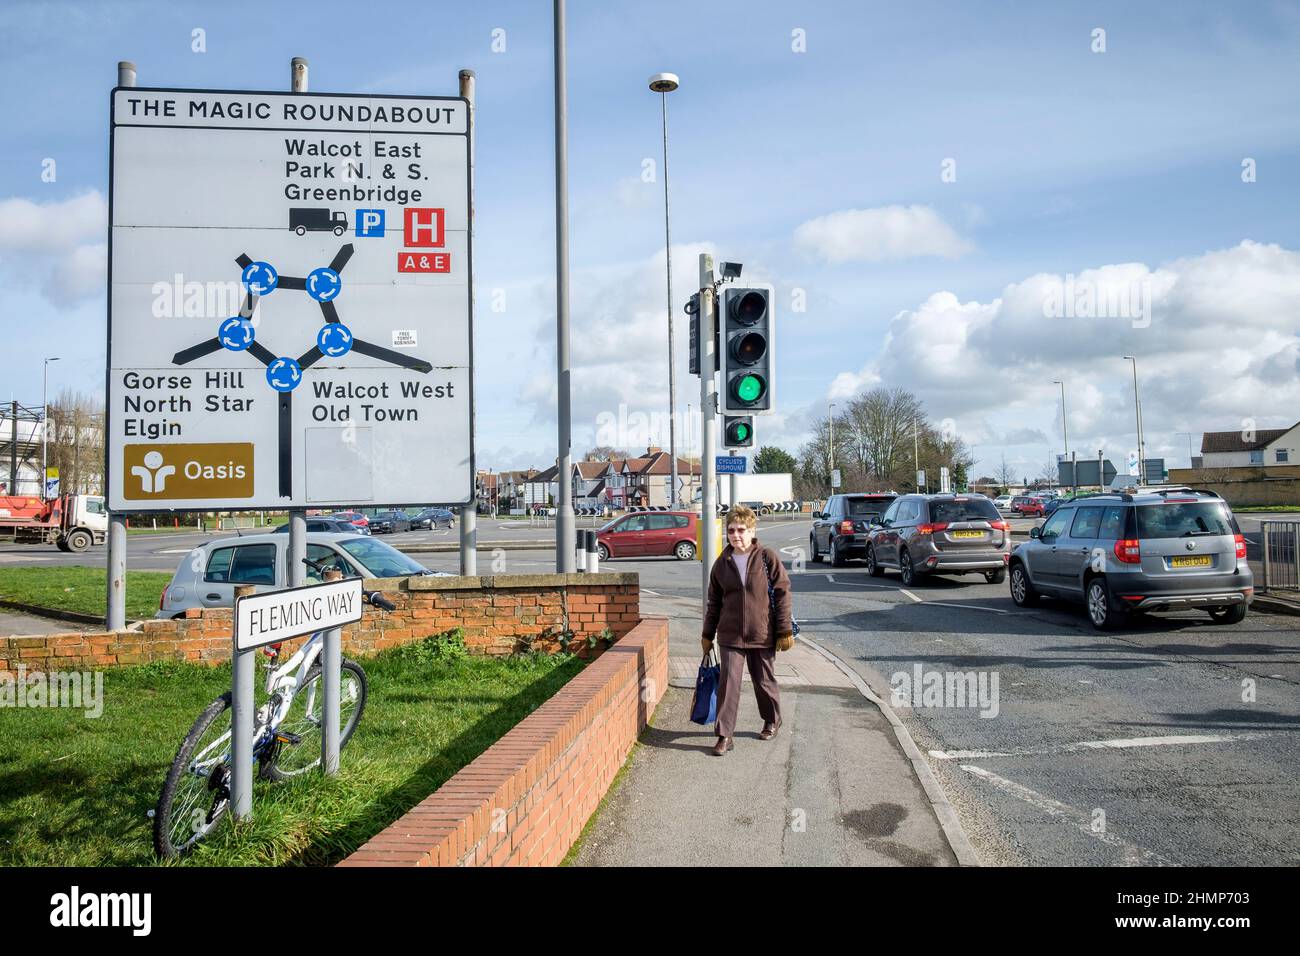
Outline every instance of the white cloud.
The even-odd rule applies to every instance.
[[[1010,285],[992,302],[962,302],[951,292],[941,291],[893,318],[881,352],[857,370],[836,376],[831,390],[860,381],[907,387],[917,393],[936,420],[952,416],[959,424],[988,415],[996,424],[981,444],[980,456],[993,455],[998,447],[1061,442],[1060,380],[1065,382],[1071,448],[1091,457],[1101,447],[1113,459],[1133,445],[1135,431],[1131,366],[1121,356],[1137,355],[1146,441],[1152,456],[1163,451],[1182,460],[1187,442],[1175,433],[1192,431],[1195,446],[1202,431],[1237,428],[1248,417],[1264,428],[1292,424],[1300,415],[1300,382],[1295,374],[1300,355],[1294,304],[1300,300],[1300,252],[1247,240],[1236,246],[1149,267],[1140,263],[1113,264],[1067,276],[1039,274]],[[1043,306],[1072,284],[1081,303],[1087,286],[1094,303],[1117,302],[1116,292],[1144,288],[1150,306],[1146,316],[1048,317]]]
[[[5,285],[38,287],[45,298],[56,306],[63,307],[104,294],[107,264],[107,202],[99,191],[91,191],[60,201],[37,203],[21,198],[0,199],[0,250],[5,253],[5,267],[0,275]]]
[[[796,228],[794,235],[795,246],[802,253],[835,264],[847,262],[876,262],[930,256],[956,258],[974,249],[973,245],[963,238],[931,207],[892,205],[884,207],[843,210],[809,220]]]

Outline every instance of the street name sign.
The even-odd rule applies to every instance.
[[[471,255],[469,177],[470,117],[464,98],[122,88],[112,91],[107,404],[108,508],[134,512],[200,508],[226,510],[469,503],[473,498]]]
[[[241,652],[357,621],[362,618],[363,600],[362,578],[354,577],[341,580],[239,597],[235,604],[235,651]]]

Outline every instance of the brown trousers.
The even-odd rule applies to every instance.
[[[716,734],[723,737],[733,737],[743,685],[743,669],[747,665],[755,693],[759,712],[764,721],[775,722],[780,719],[780,701],[779,688],[774,675],[775,647],[759,648],[740,648],[718,645],[720,656],[720,677],[718,689]]]

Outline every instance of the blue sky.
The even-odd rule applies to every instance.
[[[574,456],[594,443],[601,414],[667,412],[660,108],[645,79],[661,69],[679,73],[683,87],[668,98],[676,300],[689,295],[699,250],[710,249],[778,287],[778,415],[758,422],[759,439],[796,450],[828,403],[876,382],[913,388],[937,421],[950,417],[987,472],[1002,454],[1033,476],[1061,446],[1057,378],[1067,381],[1072,447],[1104,447],[1116,461],[1135,443],[1127,353],[1140,355],[1148,453],[1184,463],[1187,431],[1292,424],[1300,407],[1294,364],[1300,319],[1300,183],[1300,3],[817,3],[590,3],[569,3],[570,211],[574,297]],[[32,360],[9,365],[5,393],[38,404],[42,355],[62,354],[51,387],[102,388],[104,293],[96,290],[95,213],[85,194],[107,195],[107,101],[119,58],[136,61],[141,85],[285,90],[292,55],[309,58],[313,91],[455,94],[458,69],[478,73],[475,268],[479,465],[544,467],[555,457],[553,141],[550,4],[8,2],[0,13],[0,104],[8,145],[0,156],[0,287],[7,297],[6,340]],[[1130,329],[1105,316],[1081,325],[1014,304],[1036,275],[1062,276],[1129,264],[1158,290],[1150,326]],[[678,321],[678,409],[698,405],[698,381],[686,374],[685,317]],[[847,212],[857,228],[837,232],[822,218]],[[57,160],[57,181],[41,181],[43,159]],[[205,30],[206,53],[191,51],[193,29]],[[1254,159],[1256,181],[1242,182],[1243,159]],[[893,254],[880,253],[880,229],[894,238]],[[807,312],[790,312],[795,289],[806,298]],[[656,180],[643,182],[643,160],[654,159]],[[1105,52],[1093,52],[1095,28],[1105,29]],[[955,160],[956,181],[941,177],[944,160]]]

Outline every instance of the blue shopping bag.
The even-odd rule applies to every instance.
[[[720,665],[711,661],[712,651],[704,655],[698,672],[690,718],[692,722],[699,724],[710,724],[717,720],[717,688],[720,677]]]

